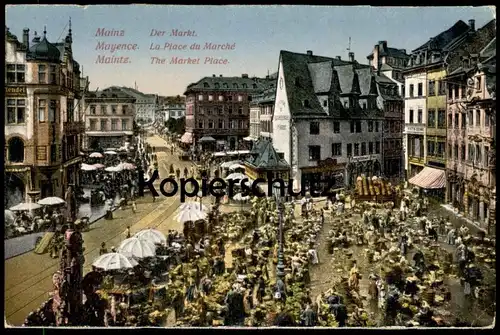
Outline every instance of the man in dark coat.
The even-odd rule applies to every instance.
[[[331,312],[335,317],[339,325],[339,327],[345,327],[348,316],[347,310],[346,306],[342,303],[341,303],[339,298],[335,296],[334,302],[330,307]]]
[[[306,304],[306,306],[303,312],[302,313],[302,321],[304,326],[308,327],[312,327],[316,326],[317,316],[316,314],[310,306],[310,304]]]

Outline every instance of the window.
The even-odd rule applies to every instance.
[[[356,121],[356,131],[357,133],[361,133],[361,121]]]
[[[418,83],[418,97],[422,97],[423,95],[423,83]]]
[[[105,131],[107,130],[106,128],[107,120],[100,120],[100,129],[101,131]]]
[[[484,148],[484,161],[483,163],[485,167],[488,167],[489,165],[489,148],[490,147],[486,146]]]
[[[374,128],[373,121],[368,121],[368,132],[373,132]]]
[[[38,82],[41,83],[46,83],[47,81],[47,69],[46,65],[44,65],[40,64],[38,67]]]
[[[458,113],[454,113],[454,128],[458,129],[459,127],[459,115]]]
[[[333,122],[333,127],[334,133],[340,133],[340,122],[336,121]]]
[[[310,122],[310,134],[313,135],[319,135],[320,129],[319,122]]]
[[[117,110],[117,106],[115,105],[113,105],[111,106],[112,114],[116,114]]]
[[[474,156],[474,145],[472,144],[468,144],[468,159],[466,159],[470,162],[473,162]]]
[[[438,110],[438,114],[437,127],[440,129],[446,129],[446,111],[444,110]],[[450,126],[451,128],[451,125]]]
[[[461,128],[464,129],[466,128],[466,118],[465,114],[458,114],[458,113],[456,114],[458,118],[458,115],[460,115],[461,121]]]
[[[441,96],[445,96],[446,94],[446,89],[445,82],[443,81],[439,81],[437,82],[438,90],[438,95]]]
[[[328,100],[324,100],[323,103],[323,107],[327,107],[328,105]]]
[[[348,157],[352,157],[352,145],[353,144],[349,143],[347,145],[347,155]]]
[[[366,110],[367,105],[366,102],[363,102],[362,106],[363,110]]]
[[[207,115],[210,116],[212,115],[212,110],[213,109],[209,108],[207,110]]]
[[[198,95],[198,101],[203,101],[203,95]]]
[[[112,119],[111,124],[111,130],[113,131],[117,131],[118,129],[118,120],[116,119]]]
[[[198,123],[198,128],[203,129],[204,127],[204,121],[203,120],[199,120]]]
[[[482,89],[482,82],[481,78],[482,80],[481,76],[477,76],[479,77],[476,77],[476,90],[480,92]]]
[[[209,101],[213,101],[213,95],[209,95],[208,98]]]
[[[303,106],[307,108],[309,108],[310,107],[309,100],[308,101],[307,99],[303,101]]]
[[[434,96],[435,94],[435,82],[434,80],[430,80],[429,82],[428,91],[429,89],[428,94],[430,96]]]
[[[106,115],[107,107],[106,105],[100,105],[100,114],[104,115],[105,113]]]
[[[15,163],[19,163],[24,161],[24,143],[22,139],[18,137],[14,137],[9,140],[8,145],[8,160],[11,162]]]
[[[316,161],[321,159],[321,147],[319,146],[309,146],[309,160],[312,161]]]
[[[414,110],[410,110],[409,113],[410,113],[409,118],[409,123],[414,123]]]
[[[232,111],[232,106],[229,106],[228,109],[228,114],[232,114],[233,110]]]
[[[52,162],[56,162],[57,160],[57,146],[56,144],[52,144],[50,147],[50,161]]]
[[[243,108],[244,107],[240,106],[238,108],[238,114],[241,115],[243,114]]]
[[[214,128],[214,124],[213,120],[208,120],[208,127],[209,129],[213,129]]]
[[[233,99],[232,100],[233,97],[232,96],[228,96],[227,99],[228,101],[232,101]]]
[[[238,102],[242,102],[243,100],[243,96],[239,95],[238,98]]]
[[[90,122],[90,129],[91,131],[95,131],[97,127],[96,126],[97,123],[95,119],[91,119]]]
[[[469,110],[468,113],[467,124],[471,126],[474,126],[473,111],[474,110]]]
[[[359,147],[360,147],[359,143],[355,143],[354,146],[354,156],[359,156]]]
[[[430,156],[434,156],[435,152],[435,144],[434,140],[428,140],[427,143],[427,155]]]
[[[333,143],[332,146],[332,156],[342,156],[342,143]]]
[[[466,150],[465,145],[462,144],[460,147],[460,153],[461,151],[460,158],[463,161],[467,160],[466,159]]]
[[[413,98],[414,96],[414,85],[412,84],[410,84],[409,90],[409,94],[410,98]]]
[[[369,142],[368,145],[368,152],[370,155],[373,154],[373,142]]]
[[[353,133],[354,133],[355,128],[355,124],[354,121],[350,121],[350,132]]]
[[[218,127],[219,129],[223,129],[224,127],[224,120],[220,119],[218,121]]]
[[[220,95],[218,98],[218,100],[222,102],[223,100],[224,102],[224,96]]]
[[[475,122],[475,126],[480,127],[481,125],[481,112],[479,109],[475,111],[476,120]]]
[[[124,114],[124,116],[127,112],[128,106],[126,105],[122,105],[122,114]]]
[[[122,119],[121,122],[122,130],[128,130],[128,120],[126,119]]]
[[[204,88],[209,88],[210,87],[208,83],[205,82],[204,84]]]
[[[46,100],[42,99],[40,99],[38,105],[38,118],[39,122],[45,122],[46,120],[45,116],[46,114]]]
[[[419,109],[418,112],[418,118],[417,123],[422,124],[423,122],[423,113],[421,109]]]
[[[488,113],[485,113],[484,120],[484,125],[485,127],[489,127],[490,125],[490,117]]]
[[[24,83],[25,81],[25,65],[23,64],[7,64],[7,83]]]
[[[448,99],[451,100],[453,99],[453,93],[454,85],[452,84],[448,84]]]
[[[375,143],[375,152],[376,154],[380,154],[380,142],[378,141],[376,142]]]
[[[248,95],[250,96],[247,96],[247,99],[250,103],[252,100],[252,96]]]
[[[433,128],[435,128],[436,124],[436,111],[434,110],[428,110],[428,115],[427,126]]]
[[[223,115],[223,109],[224,108],[220,107],[215,108],[217,109],[218,115]]]
[[[248,88],[246,83],[243,83],[242,86],[243,90],[244,89]]]
[[[367,154],[367,152],[366,143],[364,142],[362,143],[361,144],[361,154],[362,156]]]
[[[56,100],[50,100],[49,103],[48,117],[48,121],[52,123],[56,122],[57,118],[56,111]]]
[[[453,158],[456,160],[460,159],[459,158],[459,153],[458,144],[455,144],[453,147]]]
[[[476,164],[480,164],[482,160],[482,153],[481,146],[478,144],[476,144],[475,151],[475,162]]]
[[[56,66],[54,65],[50,65],[49,68],[49,84],[55,84],[57,83],[56,72]]]
[[[379,121],[375,121],[375,132],[379,132]]]

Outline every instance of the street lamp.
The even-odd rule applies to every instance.
[[[279,237],[278,263],[277,265],[276,274],[279,279],[283,279],[285,276],[284,254],[283,241],[283,219],[284,205],[282,201],[281,194],[281,188],[275,185],[274,189],[275,191],[274,193],[278,211],[278,217],[279,225],[278,229]]]

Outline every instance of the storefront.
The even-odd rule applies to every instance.
[[[321,190],[342,190],[345,186],[345,177],[344,175],[346,163],[338,164],[336,159],[328,158],[318,162],[317,167],[307,167],[301,168],[301,182],[303,187],[310,189],[313,184]]]

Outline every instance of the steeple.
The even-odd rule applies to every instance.
[[[47,34],[46,27],[45,25],[44,28],[43,34],[44,36],[42,37],[46,38],[46,32]]]
[[[72,42],[72,31],[71,18],[69,18],[69,27],[68,34],[65,39],[65,42],[69,44],[73,43]]]

